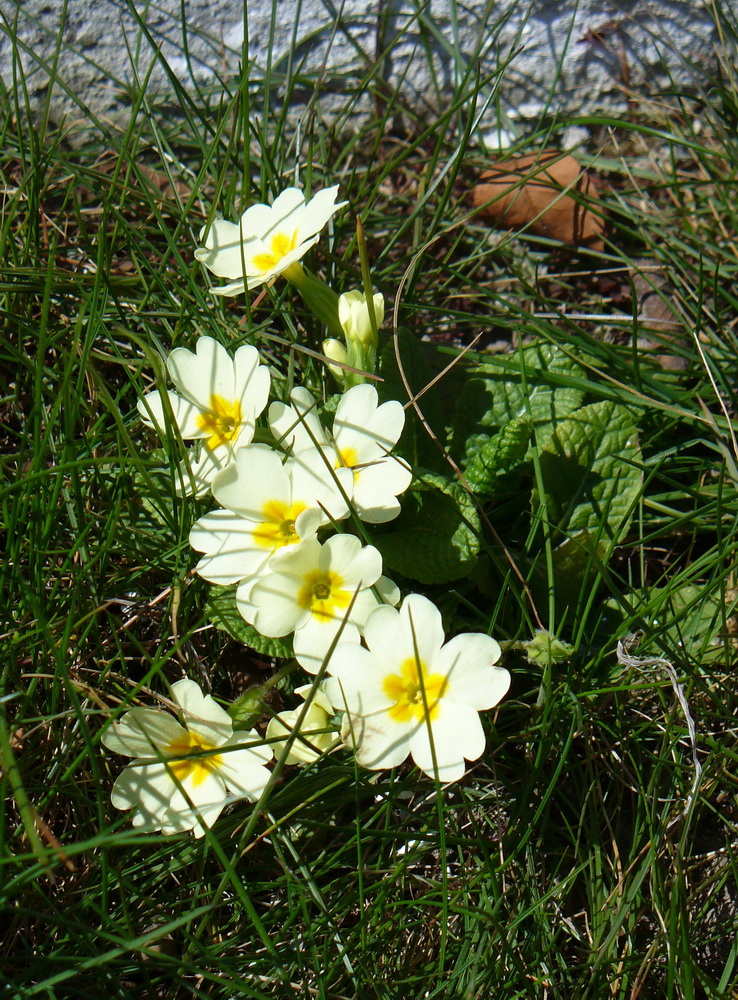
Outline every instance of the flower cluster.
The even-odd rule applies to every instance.
[[[181,722],[159,709],[134,708],[106,730],[102,740],[109,749],[135,758],[115,782],[113,804],[122,809],[135,808],[134,823],[168,833],[191,830],[198,836],[215,821],[230,796],[257,800],[266,786],[273,749],[288,764],[310,764],[339,744],[336,717],[341,717],[341,735],[361,766],[377,769],[396,766],[410,756],[422,771],[442,781],[455,781],[484,750],[485,737],[478,713],[497,704],[509,686],[509,673],[496,665],[501,649],[489,635],[464,634],[445,642],[440,612],[426,597],[410,593],[400,605],[401,589],[384,574],[380,551],[362,540],[373,527],[396,518],[413,472],[394,451],[404,428],[405,412],[399,400],[381,401],[371,381],[384,298],[353,290],[338,296],[300,263],[330,218],[341,208],[335,186],[307,201],[297,188],[286,189],[271,205],[252,205],[235,224],[220,219],[204,231],[205,245],[195,255],[212,273],[231,282],[213,292],[230,296],[283,276],[293,282],[319,319],[345,339],[325,341],[326,356],[343,392],[328,426],[318,397],[305,386],[295,386],[287,398],[271,401],[272,376],[254,346],[240,346],[233,355],[209,336],[199,337],[194,352],[178,347],[168,356],[167,369],[175,390],[154,389],[139,401],[140,418],[173,445],[196,440],[178,459],[178,490],[200,498],[210,493],[217,506],[196,521],[188,539],[200,556],[195,571],[214,586],[234,586],[237,611],[262,637],[292,637],[293,658],[316,680],[298,689],[306,704],[272,718],[263,740],[256,732],[233,732],[230,716],[191,681],[178,681],[170,692]]]

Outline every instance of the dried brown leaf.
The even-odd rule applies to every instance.
[[[496,228],[521,230],[577,246],[585,246],[596,251],[604,250],[602,215],[586,207],[597,200],[596,186],[593,179],[572,156],[561,156],[556,150],[513,157],[484,172],[471,193],[472,204],[479,209],[479,215]]]

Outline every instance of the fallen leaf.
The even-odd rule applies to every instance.
[[[603,232],[604,224],[603,217],[587,207],[587,202],[596,202],[597,194],[594,180],[573,157],[549,150],[510,158],[483,173],[471,193],[471,199],[480,216],[497,228],[521,230],[577,246],[585,246],[596,251],[604,250]]]

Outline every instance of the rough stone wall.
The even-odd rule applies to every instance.
[[[216,0],[185,0],[186,21],[182,22],[180,0],[145,3],[135,0],[69,0],[62,27],[63,0],[0,0],[0,73],[6,89],[26,101],[18,82],[21,67],[32,110],[43,107],[53,66],[57,80],[51,92],[52,119],[83,126],[90,116],[122,123],[127,120],[137,90],[144,84],[150,97],[172,94],[171,73],[196,98],[232,93],[242,60],[248,59],[251,94],[257,105],[263,95],[265,74],[271,72],[271,104],[283,100],[282,75],[298,71],[305,84],[294,93],[292,115],[298,118],[309,101],[327,118],[343,115],[347,94],[356,94],[358,82],[372,74],[393,89],[399,82],[403,101],[430,118],[447,102],[459,80],[468,74],[467,92],[478,68],[484,81],[476,107],[486,106],[480,129],[537,120],[552,111],[573,115],[602,112],[621,113],[627,106],[628,94],[687,87],[715,62],[716,31],[710,3],[688,0],[466,0],[465,5],[447,0],[335,0]],[[369,86],[341,122],[342,127],[356,127],[377,111]],[[320,93],[315,97],[315,80],[320,78]]]

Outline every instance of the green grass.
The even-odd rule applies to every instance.
[[[85,1000],[177,997],[432,998],[719,998],[738,986],[736,588],[738,341],[736,333],[738,118],[735,29],[723,10],[722,75],[696,80],[697,93],[642,103],[629,119],[586,119],[594,139],[582,155],[599,173],[609,233],[605,253],[572,255],[544,241],[492,232],[470,214],[464,194],[487,161],[468,136],[469,101],[495,87],[455,55],[456,92],[446,113],[424,121],[403,110],[408,134],[391,133],[402,98],[386,91],[373,67],[346,85],[344,116],[333,126],[308,115],[298,141],[282,111],[292,90],[308,87],[317,113],[321,90],[296,61],[269,68],[260,117],[245,70],[225,101],[205,91],[162,107],[143,89],[127,88],[137,114],[125,132],[96,121],[81,145],[72,145],[46,112],[29,112],[22,74],[0,97],[2,453],[3,597],[0,722],[3,808],[0,832],[3,996]],[[556,529],[543,506],[531,508],[531,489],[546,498],[546,466],[541,447],[522,479],[483,511],[481,560],[473,577],[425,589],[455,628],[487,629],[506,645],[512,692],[488,720],[488,749],[461,783],[442,789],[407,765],[390,774],[359,771],[345,752],[302,771],[284,769],[261,809],[234,806],[203,841],[138,834],[110,804],[110,787],[122,764],[103,748],[99,734],[113,711],[167,692],[166,683],[190,675],[227,704],[269,676],[273,666],[210,626],[205,613],[208,585],[194,575],[187,531],[209,505],[183,501],[157,472],[156,441],[136,417],[136,399],[153,385],[160,355],[205,333],[232,347],[253,342],[273,365],[278,392],[293,378],[320,384],[322,370],[300,347],[319,349],[323,333],[285,282],[250,300],[216,301],[193,255],[200,229],[217,212],[231,218],[251,200],[271,199],[297,171],[306,188],[338,183],[350,205],[311,262],[340,291],[361,285],[354,216],[362,216],[376,285],[398,309],[401,325],[432,340],[421,361],[436,373],[478,335],[514,345],[494,362],[519,382],[523,344],[553,345],[580,365],[566,375],[544,374],[542,383],[628,408],[638,428],[641,479],[627,536],[605,554],[593,549],[572,580],[555,567]],[[681,370],[666,370],[631,339],[645,333],[632,283],[634,260],[667,274],[678,326],[663,351],[682,358]],[[672,662],[695,724],[702,780],[690,801],[694,770],[687,723],[666,671],[623,668],[617,661],[616,640],[642,628],[642,653]],[[477,344],[419,403],[446,433],[443,411],[488,355]],[[520,646],[541,626],[575,646],[570,659],[543,670],[527,661]],[[348,138],[341,131],[366,88],[384,116]],[[520,142],[521,152],[556,143],[566,122],[551,118]],[[454,475],[433,445],[421,440],[425,464]]]

